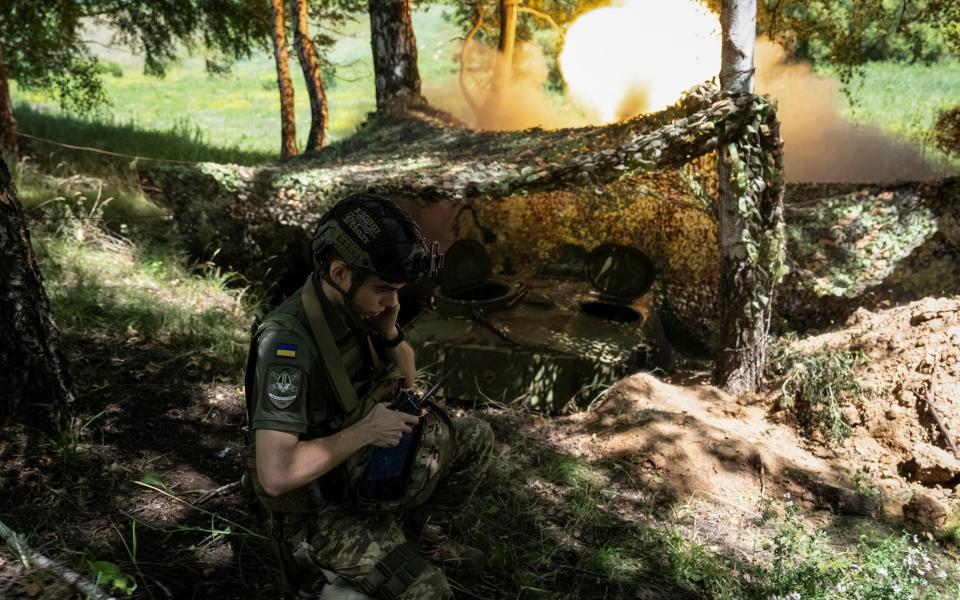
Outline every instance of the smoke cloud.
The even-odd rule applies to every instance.
[[[540,46],[519,41],[515,48],[512,78],[496,97],[491,96],[488,87],[497,61],[504,61],[502,53],[480,43],[471,44],[468,50],[468,88],[481,109],[475,113],[463,95],[456,75],[446,81],[423,84],[423,95],[435,106],[447,111],[474,128],[490,130],[521,130],[534,127],[553,129],[590,125],[595,121],[563,99],[546,91],[545,87],[549,74],[549,69]],[[460,47],[451,50],[459,57]]]
[[[835,80],[816,75],[808,64],[787,61],[783,47],[766,40],[758,40],[756,55],[758,93],[769,94],[777,99],[785,147],[785,166],[787,182],[880,182],[929,179],[937,174],[926,162],[919,148],[890,138],[877,128],[850,123],[842,118],[838,110],[844,99]],[[496,50],[478,43],[470,48],[468,84],[481,108],[476,114],[463,97],[456,74],[445,81],[424,84],[424,93],[433,105],[448,111],[472,127],[491,130],[520,130],[533,127],[549,129],[603,124],[599,114],[577,106],[571,98],[561,98],[544,91],[549,69],[541,50],[536,44],[517,43],[512,80],[497,99],[490,99],[484,86],[492,74],[496,60],[503,60]],[[648,91],[641,82],[628,82],[618,105],[616,118],[627,119],[648,110]],[[451,53],[459,56],[459,46],[450,46]]]
[[[880,182],[929,179],[934,176],[933,169],[926,163],[917,147],[892,140],[877,128],[847,122],[840,115],[838,108],[845,100],[839,92],[839,84],[834,80],[816,75],[807,63],[786,63],[783,47],[766,40],[759,40],[756,48],[757,92],[770,95],[778,100],[778,115],[782,124],[782,135],[785,145],[785,174],[788,182]]]

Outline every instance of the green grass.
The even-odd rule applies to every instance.
[[[487,550],[498,575],[496,598],[621,598],[654,597],[768,600],[875,598],[925,598],[950,597],[957,592],[956,570],[936,544],[928,544],[872,519],[839,519],[828,529],[809,524],[789,497],[766,503],[763,517],[749,523],[755,541],[752,556],[696,536],[683,521],[700,517],[706,522],[728,513],[728,507],[691,505],[679,510],[656,503],[657,489],[618,482],[609,469],[578,456],[541,449],[537,458],[506,454],[495,458],[482,487],[460,521],[463,538]],[[628,490],[637,496],[627,502]],[[631,504],[631,511],[617,510]]]
[[[165,219],[166,213],[145,197],[134,174],[110,170],[110,163],[100,163],[91,171],[102,172],[106,166],[107,174],[102,177],[78,173],[76,165],[69,163],[62,163],[51,170],[45,165],[39,166],[35,160],[23,158],[16,162],[8,160],[20,201],[27,213],[44,222],[52,220],[68,225],[76,221],[76,217],[102,219],[118,231],[125,232],[132,226],[159,222]]]
[[[112,106],[104,108],[97,117],[106,124],[105,131],[91,135],[78,124],[69,127],[62,138],[58,132],[61,122],[42,123],[52,113],[30,114],[23,106],[40,106],[56,114],[56,100],[29,90],[12,89],[25,132],[45,137],[109,149],[114,151],[153,157],[220,162],[256,162],[278,154],[280,141],[279,99],[272,53],[258,52],[253,58],[237,63],[229,75],[208,76],[202,56],[185,57],[161,79],[143,75],[141,59],[118,51],[104,51],[94,48],[113,70],[121,69],[122,77],[105,73],[104,82]],[[338,66],[328,88],[330,142],[348,137],[376,106],[368,19],[361,18],[345,27],[328,58]],[[421,76],[426,83],[457,72],[450,41],[459,35],[456,29],[442,18],[442,10],[434,8],[414,14],[414,25],[417,36]],[[291,72],[295,88],[299,147],[303,148],[310,126],[309,103],[299,66],[293,53]],[[127,134],[144,131],[162,132],[166,139],[130,139]],[[196,140],[197,149],[189,148],[190,139]],[[97,36],[109,40],[107,32]]]
[[[89,338],[114,347],[127,347],[147,360],[160,362],[146,368],[190,367],[236,381],[245,365],[251,310],[234,282],[236,276],[208,266],[190,264],[174,236],[164,236],[135,243],[105,231],[98,221],[74,218],[89,213],[52,203],[44,210],[52,219],[33,225],[33,240],[56,322],[64,334]]]

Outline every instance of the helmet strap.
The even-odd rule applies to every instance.
[[[323,279],[341,295],[344,301],[343,309],[352,328],[365,335],[373,335],[375,332],[371,326],[357,315],[352,306],[353,301],[362,283],[362,279],[355,270],[351,270],[351,283],[349,288],[345,290],[329,276],[329,268],[325,266],[324,269]]]

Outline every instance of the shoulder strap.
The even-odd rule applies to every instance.
[[[350,413],[359,406],[359,401],[356,391],[351,382],[322,309],[311,276],[303,286],[301,297],[316,343],[323,359],[324,367],[338,401],[345,412]]]

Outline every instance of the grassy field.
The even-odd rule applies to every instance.
[[[102,108],[92,119],[112,130],[135,130],[176,133],[176,137],[189,140],[209,153],[204,157],[185,149],[177,157],[193,160],[223,161],[230,158],[241,163],[258,162],[278,152],[280,137],[279,106],[273,55],[266,50],[235,65],[229,75],[209,75],[205,69],[203,56],[187,56],[171,67],[163,79],[143,75],[143,59],[125,52],[95,47],[100,57],[116,75],[106,74],[104,81],[111,106]],[[335,76],[326,76],[330,117],[329,135],[331,142],[349,136],[375,106],[368,20],[358,19],[344,28],[328,59],[337,66]],[[434,9],[415,14],[421,77],[429,81],[451,76],[456,70],[451,42],[458,34],[455,28],[444,20],[440,10]],[[87,145],[101,144],[125,153],[136,152],[120,139],[113,141],[90,136],[87,130],[74,132],[61,122],[46,127],[41,121],[57,110],[55,100],[42,94],[15,88],[13,94],[26,132]],[[309,102],[295,55],[290,65],[295,88],[299,145],[305,144],[310,122]],[[176,153],[155,144],[146,144],[139,152],[154,157],[159,150],[167,158]],[[109,35],[101,32],[97,37],[107,40]]]

